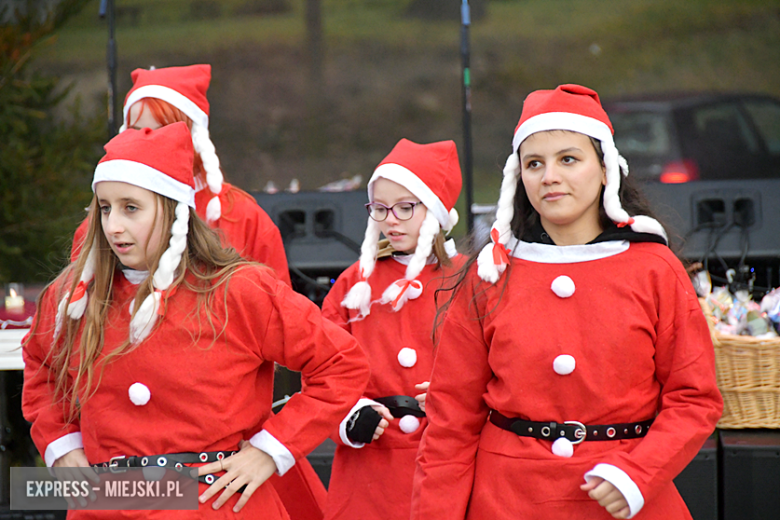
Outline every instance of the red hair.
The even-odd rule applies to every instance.
[[[185,122],[191,132],[193,123],[192,120],[179,109],[167,102],[156,98],[143,98],[136,103],[141,103],[141,109],[138,116],[139,119],[145,110],[148,109],[153,117],[162,127],[177,122]],[[199,153],[195,152],[194,156],[193,173],[195,178],[204,183],[206,182],[206,173]],[[132,122],[130,120],[130,111],[128,111],[128,120],[125,122],[128,128],[133,126],[137,120]]]

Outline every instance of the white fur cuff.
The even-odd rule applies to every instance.
[[[593,469],[586,473],[584,477],[586,481],[590,481],[593,477],[599,477],[609,482],[622,493],[628,504],[630,511],[628,518],[633,518],[642,508],[644,504],[644,498],[638,487],[634,482],[624,471],[617,467],[610,464],[601,463],[596,465]]]
[[[49,444],[45,450],[44,459],[47,466],[51,468],[57,460],[68,453],[74,450],[83,448],[82,434],[79,432],[74,432],[59,438]]]
[[[291,468],[295,465],[295,460],[291,452],[280,442],[267,431],[264,430],[254,435],[249,441],[253,446],[271,456],[277,468],[277,472],[280,476],[285,474]]]

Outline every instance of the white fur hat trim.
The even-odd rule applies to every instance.
[[[562,275],[554,279],[551,285],[551,288],[554,293],[561,298],[569,298],[574,294],[575,290],[575,285],[572,279],[568,276]]]
[[[417,355],[415,350],[411,348],[405,347],[400,350],[397,356],[398,361],[401,366],[408,368],[412,367],[416,364],[417,360]]]
[[[557,456],[567,458],[569,458],[573,456],[574,451],[572,442],[565,438],[560,438],[553,442],[552,447],[552,453]]]
[[[576,365],[576,361],[574,357],[570,355],[558,355],[554,360],[553,364],[553,368],[556,373],[560,375],[568,375],[572,373],[575,369]]]
[[[420,427],[420,422],[418,418],[413,415],[406,415],[399,420],[399,427],[405,434],[410,434],[416,431]]]
[[[132,384],[129,388],[128,393],[130,400],[137,406],[141,406],[145,405],[149,402],[151,395],[149,388],[145,385],[139,382],[137,382]]]

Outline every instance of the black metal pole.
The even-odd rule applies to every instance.
[[[471,92],[470,69],[470,49],[469,40],[470,10],[468,0],[462,0],[461,11],[462,24],[461,29],[461,51],[462,65],[463,119],[463,140],[464,174],[466,199],[467,230],[470,235],[474,228],[474,217],[472,212],[473,198],[473,169],[471,127]]]
[[[107,48],[108,86],[108,136],[109,140],[115,136],[117,132],[116,114],[117,68],[117,50],[115,38],[115,0],[101,0],[99,16],[103,19],[107,17],[109,34]]]

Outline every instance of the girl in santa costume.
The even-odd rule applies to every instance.
[[[174,467],[182,453],[208,463],[198,469],[202,479],[199,511],[126,511],[124,518],[289,518],[273,486],[263,484],[273,473],[284,474],[326,437],[358,398],[368,379],[369,366],[356,340],[325,319],[314,304],[274,276],[267,267],[241,259],[235,251],[222,249],[219,237],[195,213],[195,184],[192,173],[192,139],[185,123],[175,123],[156,130],[127,130],[109,142],[95,173],[87,239],[80,255],[41,295],[34,324],[24,343],[25,376],[23,411],[32,425],[32,436],[47,465],[72,468],[105,463],[134,464],[150,460],[165,467]],[[274,362],[301,372],[307,388],[292,398],[280,414],[271,417]],[[85,511],[71,513],[76,518],[112,517],[113,512]]]
[[[131,75],[133,85],[126,97],[123,110],[123,124],[120,130],[150,128],[154,129],[177,122],[185,122],[191,131],[194,150],[195,206],[198,215],[212,227],[221,230],[224,245],[234,247],[243,258],[265,264],[272,268],[283,281],[290,283],[288,267],[280,232],[270,218],[251,196],[239,188],[224,181],[219,160],[209,134],[209,104],[206,95],[211,79],[211,65],[201,64],[189,66],[134,70]],[[88,226],[86,218],[79,227],[74,238],[71,258],[75,260],[86,237]]]
[[[716,385],[713,348],[707,326],[688,275],[667,244],[666,233],[628,182],[628,168],[615,146],[611,124],[595,91],[574,84],[531,93],[526,99],[506,166],[490,241],[462,273],[437,333],[438,349],[427,402],[428,426],[421,444],[414,481],[412,520],[558,518],[596,519],[625,518],[671,520],[692,518],[672,481],[697,453],[722,413],[722,401]]]
[[[339,277],[323,303],[323,314],[356,337],[369,358],[372,375],[364,395],[340,425],[330,481],[325,519],[408,519],[415,458],[422,433],[425,428],[425,395],[433,361],[432,328],[435,316],[435,294],[445,276],[462,263],[452,240],[445,241],[444,236],[457,223],[457,213],[453,207],[459,195],[462,182],[456,147],[453,141],[419,144],[402,139],[376,169],[368,183],[368,222],[359,260]],[[379,243],[380,232],[387,239]]]
[[[126,96],[123,112],[123,125],[119,130],[150,128],[154,129],[177,122],[185,122],[191,131],[194,150],[195,201],[196,213],[213,228],[220,230],[224,245],[234,247],[245,259],[262,263],[272,268],[280,279],[291,285],[284,247],[278,228],[251,196],[239,188],[224,181],[219,160],[209,136],[209,103],[206,96],[211,77],[211,65],[200,65],[151,69],[136,69],[131,75],[133,86]],[[302,460],[282,477],[274,475],[270,482],[276,487],[293,520],[321,520],[327,493],[321,481],[307,460]],[[87,233],[87,219],[78,228],[73,244],[72,260],[76,259]]]

